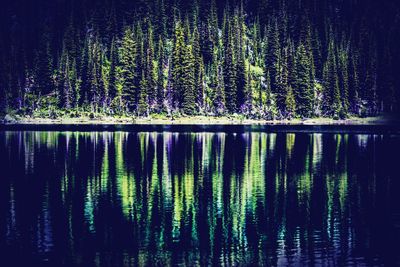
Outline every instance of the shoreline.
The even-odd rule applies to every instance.
[[[36,118],[19,118],[9,121],[4,121],[0,122],[1,125],[85,125],[122,125],[161,125],[165,126],[172,125],[236,125],[244,125],[248,126],[257,125],[274,125],[289,126],[302,125],[325,126],[331,125],[335,126],[348,125],[362,126],[383,125],[400,125],[400,121],[393,118],[380,116],[363,118],[353,117],[341,120],[336,120],[329,118],[320,118],[284,120],[266,120],[246,119],[235,117],[218,117],[195,116],[191,117],[180,117],[175,119],[163,118],[127,118],[104,117],[92,119],[83,117],[81,118],[62,118],[58,119]]]

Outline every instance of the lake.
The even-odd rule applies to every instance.
[[[2,266],[77,266],[213,265],[318,266],[368,266],[400,264],[400,135],[385,133],[338,133],[238,131],[212,132],[130,131],[89,132],[65,131],[16,131],[0,131],[0,246]]]

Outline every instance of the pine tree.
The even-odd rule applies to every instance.
[[[44,95],[54,92],[53,71],[52,56],[50,48],[50,39],[49,35],[46,31],[42,36],[41,45],[36,56],[36,76],[35,80],[37,81],[37,88],[36,93]]]
[[[225,94],[226,108],[229,113],[235,113],[237,110],[237,98],[236,75],[236,68],[234,58],[234,46],[232,38],[232,33],[228,24],[229,32],[227,42],[227,47],[225,52],[224,65],[224,82]]]
[[[137,111],[139,116],[147,117],[149,115],[148,96],[146,89],[148,88],[148,81],[146,75],[144,71],[142,71],[140,86],[139,97],[138,105],[138,109]]]
[[[304,117],[310,117],[313,113],[313,97],[314,95],[310,75],[311,61],[305,48],[303,44],[300,44],[297,50],[296,57],[296,77],[297,75],[296,84],[295,95],[297,111],[298,114]]]
[[[116,67],[117,69],[118,59],[117,48],[115,43],[115,39],[113,38],[111,43],[110,58],[110,68],[108,80],[108,96],[109,102],[113,101],[117,95],[117,72]]]
[[[220,115],[224,114],[226,108],[225,107],[225,99],[224,80],[223,75],[222,66],[215,62],[216,69],[217,75],[217,80],[215,90],[214,108],[216,115]]]
[[[375,116],[376,115],[378,111],[377,100],[377,81],[376,60],[376,55],[373,55],[370,61],[365,80],[366,99],[367,109],[367,115]]]
[[[289,76],[288,71],[288,48],[283,49],[283,56],[280,58],[279,63],[278,75],[276,78],[276,83],[277,89],[276,98],[277,106],[279,110],[282,114],[285,112],[286,108],[286,98],[288,87],[288,80]]]
[[[237,102],[236,103],[236,107],[240,110],[245,103],[246,100],[245,93],[247,86],[247,81],[246,72],[244,51],[242,51],[242,45],[239,49],[239,55],[236,67],[236,82],[237,94],[236,98]]]
[[[359,114],[360,101],[359,97],[360,85],[359,81],[358,62],[358,58],[357,53],[353,48],[350,52],[349,64],[348,68],[349,78],[348,77],[349,85],[349,101],[350,111],[354,114]]]
[[[123,86],[122,91],[122,96],[127,110],[131,112],[134,111],[136,104],[136,91],[135,82],[136,74],[135,70],[136,65],[136,61],[137,45],[133,37],[132,30],[128,27],[125,31],[122,41],[122,44],[120,53],[121,57],[120,61],[121,65],[121,77]]]
[[[289,87],[287,93],[285,101],[286,111],[286,117],[290,119],[294,117],[295,117],[296,107],[296,102],[295,97],[293,91],[291,87]]]
[[[63,107],[67,108],[65,109],[69,109],[72,107],[73,103],[73,98],[72,100],[73,94],[73,86],[71,81],[70,72],[70,66],[68,56],[65,64],[65,68],[64,87],[64,94]]]
[[[154,110],[156,103],[157,99],[156,98],[157,96],[156,85],[154,67],[153,61],[154,59],[154,52],[153,35],[152,26],[150,22],[148,24],[148,28],[147,37],[145,45],[146,55],[144,67],[145,71],[145,75],[147,88],[143,88],[147,91],[148,99],[148,103],[151,109]]]
[[[203,60],[201,55],[200,42],[200,36],[197,27],[195,27],[193,33],[192,47],[193,52],[194,66],[195,82],[195,86],[196,106],[198,107],[198,111],[202,110],[204,106],[204,67]]]
[[[88,104],[89,98],[90,85],[89,74],[90,74],[89,67],[89,42],[88,38],[86,38],[82,55],[80,70],[80,76],[81,82],[80,87],[79,106],[83,106],[87,104]]]
[[[279,92],[277,83],[277,79],[279,72],[280,45],[279,40],[279,33],[277,19],[273,19],[271,28],[269,26],[268,38],[267,51],[265,57],[265,76],[268,72],[270,76],[271,92],[277,95],[277,99],[284,99],[285,92]],[[281,107],[285,105],[282,103],[277,103],[277,107]],[[278,97],[279,94],[284,97]]]
[[[341,101],[340,96],[339,81],[338,83],[337,68],[336,59],[333,42],[332,41],[329,45],[328,53],[328,57],[324,67],[324,97],[323,101],[324,105],[323,108],[326,115],[330,116],[339,117],[342,111]]]
[[[252,111],[253,107],[253,96],[252,77],[250,67],[250,65],[249,65],[245,75],[246,77],[246,81],[244,93],[244,103],[242,106],[241,111],[247,111],[247,113],[250,113]]]
[[[165,59],[164,50],[164,44],[161,36],[159,37],[158,48],[158,62],[157,83],[157,108],[158,112],[162,112],[164,108],[164,79],[165,81],[164,72],[164,64]]]
[[[184,36],[183,29],[180,22],[178,22],[175,29],[175,44],[173,52],[172,61],[172,74],[173,94],[172,98],[173,106],[179,108],[183,100],[183,87],[182,78],[186,70],[184,69],[182,64],[184,56],[185,48],[186,45],[184,40]]]
[[[347,70],[348,64],[348,60],[347,53],[344,51],[340,51],[339,54],[339,59],[338,63],[339,63],[338,73],[339,79],[338,77],[339,83],[340,93],[341,97],[342,113],[343,116],[346,116],[348,112],[349,106],[348,93],[349,89],[348,88],[349,84],[348,77],[348,68]]]
[[[182,66],[185,71],[183,76],[181,77],[182,81],[183,100],[181,106],[183,110],[184,114],[191,115],[196,114],[196,101],[195,84],[194,65],[194,61],[192,49],[191,45],[187,45],[184,50],[184,55],[182,63]]]
[[[141,86],[142,78],[142,71],[146,69],[146,51],[145,42],[146,38],[142,29],[142,25],[141,21],[137,21],[134,33],[134,40],[136,44],[136,50],[135,65],[134,70],[135,76],[133,80],[133,100],[134,102],[132,108],[134,112],[138,113],[138,104],[140,99],[142,84]],[[144,93],[148,94],[147,93],[147,88]]]

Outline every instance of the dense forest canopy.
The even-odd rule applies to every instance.
[[[238,113],[254,118],[267,119],[318,117],[344,118],[351,115],[364,116],[399,111],[400,95],[400,10],[397,1],[349,0],[199,0],[195,1],[173,0],[48,0],[26,1],[16,0],[3,3],[0,9],[0,113],[15,112],[22,115],[55,117],[60,115],[77,116],[81,113],[146,116],[153,113],[164,113],[170,115],[222,115]]]

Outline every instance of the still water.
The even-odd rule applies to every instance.
[[[400,136],[393,135],[355,134],[270,133],[254,132],[237,133],[109,132],[64,132],[4,131],[0,134],[0,242],[1,266],[99,266],[192,265],[337,266],[350,265],[356,266],[396,265],[400,262]]]

